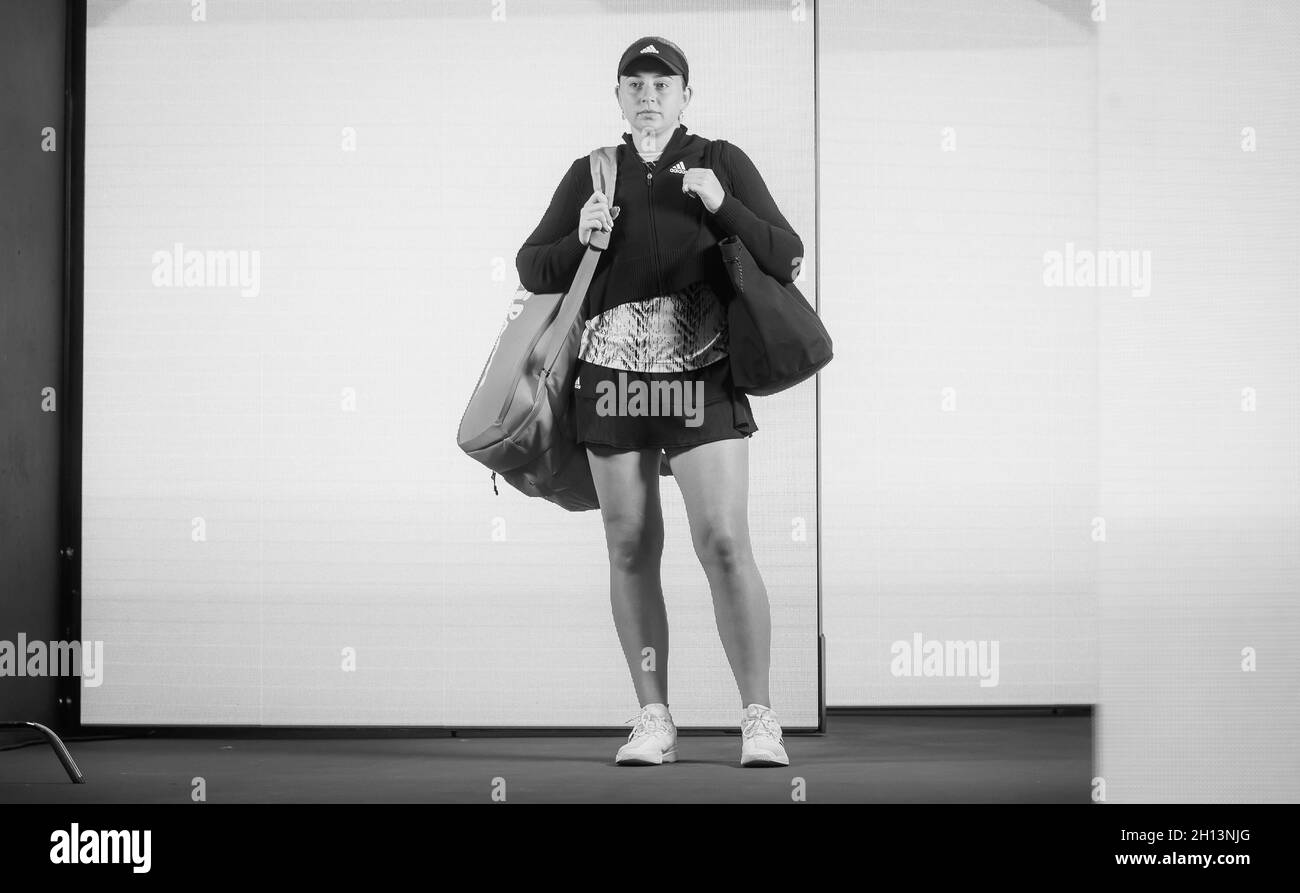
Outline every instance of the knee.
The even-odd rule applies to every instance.
[[[701,562],[725,573],[734,573],[752,558],[751,551],[748,539],[729,527],[709,525],[694,538],[695,550]]]
[[[622,572],[636,572],[657,566],[661,558],[664,542],[662,529],[650,524],[638,522],[606,524],[606,539],[611,567]]]

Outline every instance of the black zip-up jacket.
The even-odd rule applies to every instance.
[[[729,234],[738,236],[763,270],[783,283],[791,283],[804,244],[780,212],[755,166],[741,148],[726,142],[714,170],[726,194],[716,213],[710,213],[698,198],[682,192],[682,168],[704,167],[704,151],[711,141],[692,133],[679,123],[650,173],[637,152],[630,132],[617,150],[617,182],[611,206],[620,206],[607,249],[601,253],[582,310],[583,322],[617,305],[669,293],[701,280],[709,282],[720,297],[729,294],[730,284],[716,243]],[[594,191],[588,155],[574,160],[554,194],[542,220],[517,254],[516,264],[522,286],[535,295],[567,291],[587,248],[578,240],[579,213]]]

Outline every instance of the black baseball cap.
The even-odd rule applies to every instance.
[[[640,39],[629,46],[622,56],[618,65],[617,76],[624,76],[631,65],[642,59],[655,59],[683,78],[683,87],[689,83],[689,67],[684,54],[678,46],[661,37],[649,36]]]

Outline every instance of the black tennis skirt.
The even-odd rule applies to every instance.
[[[723,358],[700,369],[677,372],[640,372],[607,367],[579,359],[573,396],[578,443],[629,450],[682,447],[720,440],[749,437],[758,430],[747,396],[733,387],[729,358]]]

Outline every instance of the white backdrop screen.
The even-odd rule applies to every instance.
[[[1092,290],[1045,285],[1044,255],[1094,246],[1097,227],[1097,39],[1088,4],[1031,0],[880,2],[820,2],[819,99],[822,317],[836,341],[837,356],[822,375],[823,584],[828,705],[1091,704],[1097,699],[1097,553],[1091,526],[1097,511],[1097,309]]]
[[[103,684],[83,690],[82,722],[93,724],[584,726],[622,724],[638,707],[610,614],[607,557],[599,512],[570,513],[499,484],[455,445],[456,427],[518,283],[513,260],[572,159],[620,141],[624,127],[612,91],[617,58],[634,38],[663,33],[687,52],[695,94],[685,122],[693,132],[739,144],[755,162],[811,258],[816,250],[812,18],[777,4],[657,3],[554,2],[220,2],[198,21],[189,2],[89,2],[87,35],[84,296],[82,637],[105,642]],[[772,606],[772,702],[788,729],[817,724],[816,387],[752,401],[761,431],[751,442],[750,517],[754,548]],[[692,549],[680,492],[662,479],[667,534],[662,576],[672,632],[670,702],[679,725],[736,725],[741,702],[718,637],[707,580]],[[201,264],[194,276],[168,277],[188,251],[233,266],[230,280]],[[811,261],[800,286],[815,302]]]

